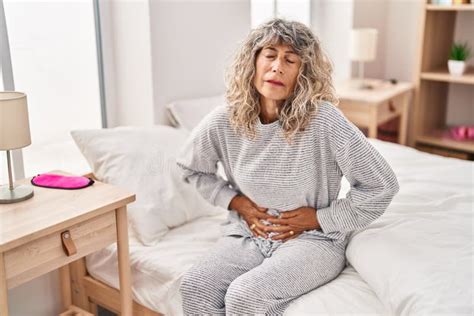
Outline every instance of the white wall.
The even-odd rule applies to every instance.
[[[59,273],[57,271],[53,271],[15,288],[9,290],[9,295],[8,299],[9,305],[9,314],[12,316],[31,316],[29,315],[42,316],[59,315],[59,313],[63,312],[61,302]]]
[[[224,68],[230,63],[232,55],[239,44],[246,36],[250,29],[250,0],[216,1],[181,1],[155,0],[150,3],[150,10],[153,68],[153,82],[155,113],[155,124],[167,124],[168,120],[164,110],[167,103],[177,99],[201,97],[216,95],[224,92]]]
[[[121,125],[154,125],[154,106],[152,70],[152,55],[150,39],[152,30],[150,26],[150,0],[144,0],[107,0],[100,2],[104,63],[104,74],[106,85],[106,98],[108,117],[107,121],[109,127]]]
[[[387,39],[387,17],[389,16],[388,5],[388,1],[384,0],[354,0],[353,21],[353,28],[364,28],[368,27],[378,29],[378,34],[376,58],[373,62],[364,63],[364,77],[371,78],[379,78],[386,79],[385,68],[386,63]],[[357,62],[352,62],[352,75],[357,77]]]
[[[384,18],[386,21],[385,36],[385,67],[384,72],[387,78],[395,78],[405,81],[413,81],[417,74],[416,63],[418,44],[418,32],[421,22],[421,11],[424,4],[423,0],[389,0],[387,6],[387,11],[388,15]]]
[[[343,80],[351,77],[351,63],[349,59],[349,38],[353,23],[353,0],[342,0],[338,1],[328,0],[312,0],[311,5],[311,28],[313,32],[320,40],[323,48],[327,53],[333,64],[334,68],[334,72],[333,76],[334,80]]]

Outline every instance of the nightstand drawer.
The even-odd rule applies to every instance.
[[[377,115],[377,124],[381,124],[386,122],[396,117],[401,115],[403,110],[403,103],[404,101],[403,96],[394,97],[382,103],[379,108]]]
[[[103,248],[117,240],[115,210],[109,212],[75,225],[58,230],[53,233],[10,250],[4,253],[5,269],[8,288],[12,288],[78,259],[86,255]],[[63,247],[61,233],[69,229],[71,239],[74,244],[76,253],[68,257]]]

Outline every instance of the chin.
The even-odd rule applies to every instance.
[[[271,100],[280,101],[284,100],[288,97],[286,95],[279,93],[273,93],[265,92],[261,94],[266,98]]]

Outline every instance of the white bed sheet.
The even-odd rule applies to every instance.
[[[363,231],[353,233],[346,250],[346,258],[373,290],[386,307],[395,315],[447,315],[451,316],[474,315],[473,280],[473,266],[474,246],[473,242],[474,198],[474,162],[428,154],[398,145],[376,140],[370,140],[393,168],[400,184],[400,190],[384,214]]]
[[[133,294],[134,300],[151,309],[170,316],[182,315],[182,303],[179,291],[179,287],[182,276],[193,264],[199,256],[203,255],[214,245],[221,233],[219,224],[225,221],[226,213],[217,216],[200,218],[170,231],[157,246],[151,247],[142,246],[132,235],[130,241],[130,258],[133,280]],[[351,266],[347,266],[335,280],[293,301],[284,314],[289,316],[349,314],[354,315],[387,315],[387,312],[374,293]],[[86,257],[88,271],[95,278],[115,288],[119,287],[116,244],[114,244],[102,250]]]

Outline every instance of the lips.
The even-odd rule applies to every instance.
[[[284,86],[284,84],[282,82],[274,80],[267,80],[267,82],[272,84],[280,86]]]

